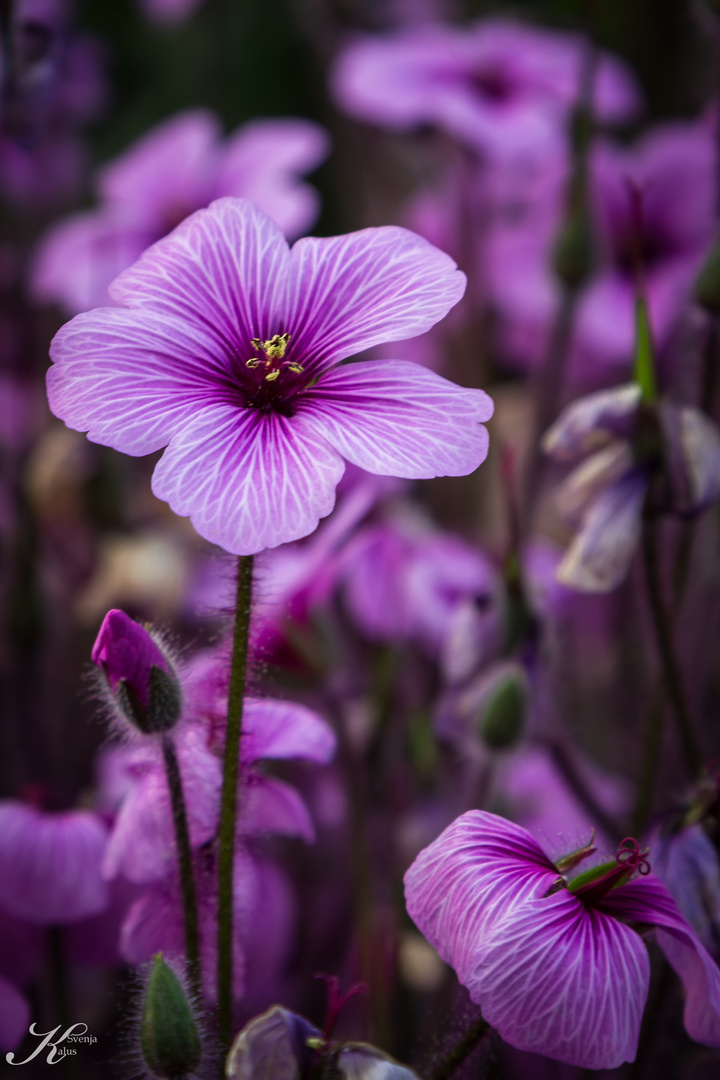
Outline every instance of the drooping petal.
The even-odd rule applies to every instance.
[[[7,799],[0,806],[0,907],[18,917],[40,925],[66,924],[99,913],[108,903],[107,887],[100,874],[100,867],[107,840],[107,830],[101,819],[90,811],[75,811],[44,813],[34,807]]]
[[[296,350],[309,374],[317,374],[337,362],[378,344],[412,338],[425,332],[442,319],[464,294],[467,280],[452,258],[421,237],[399,226],[366,229],[345,236],[301,239],[292,247],[284,310],[288,329],[294,337]]]
[[[341,366],[325,374],[313,388],[302,395],[299,411],[346,459],[370,472],[417,479],[446,475],[466,475],[474,471],[487,455],[488,435],[481,423],[492,417],[493,403],[484,391],[459,387],[426,368],[405,361],[375,361]]]
[[[684,463],[688,476],[692,509],[699,509],[716,500],[720,494],[720,432],[716,424],[696,408],[684,407],[680,410],[680,434]]]
[[[675,899],[681,911],[691,924],[707,949],[714,950],[720,940],[720,864],[717,851],[702,824],[698,823],[667,834],[661,829],[655,831],[650,840],[653,873],[663,881]]]
[[[254,774],[243,791],[242,812],[238,827],[242,834],[253,835],[274,834],[301,838],[312,844],[315,839],[315,830],[313,821],[305,801],[294,787],[274,778]]]
[[[17,1048],[28,1031],[30,1016],[29,1006],[26,1000],[14,986],[4,978],[0,977],[0,1050],[4,1053],[13,1051]],[[10,1064],[14,1063],[11,1058]]]
[[[642,518],[642,511],[647,488],[647,478],[641,471],[635,471],[611,486],[596,499],[587,512],[580,529],[564,556],[557,573],[558,579],[564,585],[588,592],[609,592],[620,584],[627,574],[639,540]]]
[[[600,448],[603,438],[617,437],[626,438],[630,433],[633,420],[642,396],[639,384],[633,383],[597,392],[581,398],[565,408],[558,419],[543,437],[543,450],[557,460],[571,460],[590,450]]]
[[[311,709],[298,703],[273,699],[250,698],[245,701],[243,713],[243,729],[242,760],[249,763],[264,758],[278,759],[297,758],[326,764],[333,757],[337,741],[335,733],[326,721]]]
[[[199,535],[235,554],[250,554],[305,536],[314,530],[320,518],[331,512],[335,499],[335,488],[345,468],[341,457],[302,416],[286,417],[276,413],[221,405],[200,409],[171,442],[154,472],[153,492],[179,514],[190,517]]]
[[[252,355],[250,344],[253,337],[266,339],[283,330],[277,326],[282,312],[279,304],[284,288],[289,256],[288,245],[278,225],[250,201],[226,197],[193,214],[167,236],[148,249],[138,261],[115,280],[108,291],[113,299],[131,308],[149,308],[164,315],[174,316],[191,325],[214,333],[245,359]]]
[[[474,965],[463,980],[488,1021],[510,1045],[589,1069],[611,1069],[635,1058],[639,1029],[649,985],[649,957],[639,934],[604,913],[586,907],[566,890],[541,899],[531,899],[513,909],[503,920],[496,922],[477,950]]]
[[[720,1047],[720,970],[706,950],[695,932],[682,914],[666,886],[651,874],[630,882],[609,892],[602,902],[602,910],[617,919],[643,926],[654,925],[656,939],[670,963],[684,984],[686,994],[684,1022],[688,1034],[697,1041],[713,1047]]]
[[[234,1041],[228,1057],[226,1073],[229,1080],[259,1080],[272,1076],[272,1080],[294,1080],[308,1069],[301,1070],[300,1066],[312,1066],[312,1053],[307,1045],[307,1038],[320,1036],[320,1032],[303,1018],[276,1004],[263,1014],[252,1019],[239,1033]]]
[[[528,900],[545,894],[558,877],[556,869],[526,830],[495,815],[480,811],[470,811],[457,819],[429,847],[422,851],[405,875],[405,894],[408,913],[442,958],[454,967],[461,982],[465,983],[474,969],[476,952],[484,937],[492,932],[496,923]]]
[[[59,330],[50,347],[54,363],[46,375],[50,409],[72,429],[86,431],[93,441],[135,456],[150,453],[166,445],[172,436],[198,409],[198,404],[223,399],[228,377],[228,350],[213,331],[155,311],[130,312],[119,309],[100,308],[78,316]]]
[[[338,1056],[337,1066],[341,1080],[418,1080],[417,1074],[399,1063],[372,1045],[356,1043],[346,1046]]]

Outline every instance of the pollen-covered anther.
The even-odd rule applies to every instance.
[[[290,338],[289,332],[282,334],[276,334],[271,338],[264,341],[258,338],[253,338],[251,341],[252,346],[256,351],[260,351],[265,354],[266,364],[275,360],[282,359],[286,351]]]

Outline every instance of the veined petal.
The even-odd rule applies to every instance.
[[[171,233],[148,249],[138,261],[115,280],[108,291],[113,299],[131,308],[145,308],[176,317],[215,336],[231,351],[247,359],[252,337],[265,339],[285,329],[278,324],[281,313],[279,302],[284,288],[289,256],[288,245],[278,225],[250,201],[227,197],[217,200],[189,217]]]
[[[243,713],[243,727],[242,760],[249,763],[264,758],[278,759],[297,758],[325,764],[333,757],[337,741],[335,733],[327,722],[311,709],[298,703],[273,699],[256,699],[250,698],[245,701]]]
[[[315,839],[315,827],[307,805],[297,789],[275,778],[254,774],[243,792],[242,813],[237,827],[240,835],[275,834],[301,838],[311,844]]]
[[[412,338],[428,330],[446,315],[465,293],[466,277],[457,268],[453,259],[421,237],[399,226],[366,229],[345,236],[301,239],[292,247],[285,303],[287,327],[294,336],[295,346],[308,372],[316,374],[341,360],[381,343]]]
[[[464,982],[488,1021],[510,1045],[588,1069],[611,1069],[635,1058],[639,1029],[649,985],[649,959],[645,945],[635,931],[598,910],[587,908],[566,890],[541,899],[532,899],[508,913],[504,920],[497,922],[478,948],[474,966]]]
[[[558,877],[558,872],[529,833],[519,826],[487,812],[471,811],[456,819],[428,848],[422,851],[405,875],[405,894],[408,913],[428,940],[456,971],[461,982],[466,983],[475,967],[475,954],[484,937],[492,931],[496,923],[529,899],[543,896]]]
[[[322,376],[318,384],[303,394],[299,404],[299,412],[349,461],[371,472],[409,478],[467,475],[473,471],[487,456],[488,434],[481,422],[489,419],[493,411],[493,402],[482,390],[459,387],[426,368],[406,361],[374,361],[340,366]]]
[[[720,971],[681,912],[666,886],[651,874],[610,891],[602,902],[602,910],[616,918],[628,922],[656,926],[656,940],[684,985],[686,993],[684,1021],[688,1034],[697,1041],[713,1047],[720,1047]]]
[[[70,427],[87,433],[90,440],[133,455],[147,454],[161,448],[184,423],[198,411],[199,404],[222,398],[227,380],[228,353],[222,351],[212,333],[174,317],[149,311],[130,312],[119,309],[101,308],[78,316],[59,330],[50,347],[54,364],[46,374],[50,409]]]
[[[594,501],[586,513],[581,528],[568,549],[557,571],[557,578],[564,585],[588,592],[609,592],[620,584],[627,574],[638,543],[641,527],[643,505],[647,488],[647,477],[636,470],[611,486]]]
[[[190,517],[199,535],[235,554],[250,554],[308,535],[334,507],[336,486],[345,470],[341,457],[301,415],[287,418],[275,412],[267,413],[225,405],[200,409],[171,442],[155,470],[152,487],[157,497],[167,501],[176,513]]]

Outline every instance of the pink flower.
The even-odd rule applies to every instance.
[[[111,294],[125,309],[101,309],[78,316],[54,338],[47,390],[53,412],[94,441],[137,456],[168,447],[155,470],[152,490],[179,514],[189,515],[199,534],[237,554],[248,554],[308,535],[332,508],[346,459],[373,473],[411,478],[469,474],[486,458],[488,437],[482,422],[492,414],[492,403],[483,391],[461,388],[418,366],[397,361],[338,364],[341,360],[381,342],[421,334],[446,314],[464,292],[465,280],[450,258],[407,230],[392,227],[369,229],[343,237],[299,240],[290,251],[279,227],[251,203],[226,197],[190,217],[114,282]]]
[[[431,123],[492,158],[529,157],[564,147],[566,116],[578,97],[583,43],[577,38],[499,19],[486,19],[463,29],[439,24],[415,27],[383,37],[359,38],[339,55],[332,77],[332,89],[339,104],[352,115],[391,128],[407,130]],[[603,120],[624,120],[636,111],[639,98],[630,74],[617,60],[603,56],[597,77],[596,108]]]
[[[300,235],[317,218],[319,198],[313,187],[300,181],[301,174],[313,170],[327,154],[329,140],[319,126],[301,119],[262,120],[249,123],[222,142],[218,122],[212,113],[196,110],[182,113],[157,126],[99,173],[97,185],[101,203],[97,209],[71,216],[50,229],[37,252],[31,286],[37,299],[59,302],[73,313],[109,303],[108,287],[115,277],[189,214],[221,196],[231,195],[251,199],[275,220],[289,237]]]
[[[107,841],[107,829],[98,815],[82,810],[47,813],[22,802],[6,800],[0,803],[0,908],[19,918],[41,925],[72,923],[101,912],[108,905],[108,890],[99,870]]]
[[[407,906],[411,917],[444,959],[451,964],[488,1021],[510,1045],[590,1069],[610,1069],[634,1059],[649,982],[649,959],[642,935],[650,931],[686,987],[685,1026],[693,1040],[720,1047],[720,972],[662,882],[651,876],[633,877],[634,873],[648,874],[648,863],[633,840],[622,841],[616,859],[573,878],[572,869],[595,848],[586,848],[554,865],[526,830],[494,815],[474,810],[461,816],[420,854],[405,876]]]

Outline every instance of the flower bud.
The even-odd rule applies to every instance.
[[[552,256],[553,269],[558,279],[570,289],[577,289],[586,282],[592,272],[593,264],[593,239],[589,219],[583,207],[569,213],[556,238]]]
[[[191,1008],[179,979],[163,959],[161,954],[157,954],[154,958],[146,991],[141,1020],[140,1041],[144,1060],[153,1076],[174,1080],[181,1080],[195,1071],[200,1062],[202,1051],[199,1031]]]
[[[520,666],[514,664],[503,668],[484,700],[478,719],[479,734],[487,746],[495,750],[506,749],[515,743],[522,733],[527,706],[527,688],[525,676]]]
[[[713,315],[720,315],[720,239],[714,245],[701,269],[695,284],[695,298],[698,304]],[[720,0],[718,0],[718,13],[720,13]]]
[[[132,620],[122,611],[114,609],[106,615],[91,654],[93,662],[102,668],[117,706],[124,717],[144,734],[155,734],[168,731],[178,722],[182,707],[182,696],[179,682],[169,659],[149,631]]]

